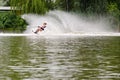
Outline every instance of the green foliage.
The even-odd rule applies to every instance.
[[[20,10],[20,14],[25,13],[32,13],[41,14],[45,14],[49,9],[53,9],[54,6],[52,5],[54,5],[52,0],[21,0],[23,1],[19,0],[10,0],[10,4],[12,8],[18,8]]]
[[[48,10],[53,10],[55,7],[55,5],[53,1],[51,0],[46,0],[45,3],[46,6]]]
[[[116,17],[120,16],[120,9],[119,11],[118,7],[116,3],[112,3],[108,5],[107,10],[108,8],[108,13],[113,16]]]
[[[120,31],[120,11],[118,7],[117,3],[110,3],[107,8],[108,12],[108,13],[112,18],[112,20],[111,20],[113,24],[113,25],[117,26],[117,30]]]
[[[7,14],[0,16],[0,29],[4,30],[9,29],[13,29],[14,31],[19,30],[20,31],[24,31],[26,28],[27,24],[24,19],[23,19],[19,16],[16,15],[12,13],[7,13]]]
[[[69,11],[73,10],[74,6],[74,2],[76,1],[73,0],[56,0],[55,4],[57,9],[64,10],[65,11]]]
[[[99,14],[97,15],[101,14],[99,15],[103,14],[102,15],[110,13],[116,13],[116,11],[118,16],[120,14],[118,14],[120,10],[120,0],[56,0],[55,5],[57,6],[54,8],[59,9],[67,11],[72,11],[84,13],[88,14],[92,13],[93,14]]]

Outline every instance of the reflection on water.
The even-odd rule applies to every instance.
[[[19,37],[21,36],[16,37],[15,36],[11,37],[0,37],[0,80],[111,80],[115,79],[116,80],[120,79],[120,37],[64,37],[60,36],[56,37],[47,37],[37,36],[33,37],[27,36]]]

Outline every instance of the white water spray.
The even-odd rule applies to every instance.
[[[50,11],[49,13],[43,16],[32,14],[27,14],[23,15],[23,17],[28,23],[29,24],[26,31],[23,33],[31,33],[33,32],[31,31],[36,29],[38,25],[42,25],[43,22],[47,22],[48,24],[44,31],[40,32],[42,35],[42,33],[49,34],[58,34],[73,33],[73,34],[76,33],[74,34],[83,33],[97,33],[106,32],[110,32],[111,28],[110,30],[110,25],[107,23],[108,22],[102,19],[94,20],[86,20],[86,19],[75,14],[65,12],[61,11]]]

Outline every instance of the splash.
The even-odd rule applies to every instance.
[[[94,37],[102,37],[105,36],[105,37],[110,37],[111,36],[111,37],[114,36],[115,37],[116,36],[116,37],[119,37],[120,36],[120,33],[113,33],[112,31],[111,33],[84,33],[84,34],[73,34],[73,33],[66,33],[66,34],[42,34],[42,35],[30,34],[29,32],[28,34],[26,33],[26,34],[23,34],[21,33],[21,34],[19,34],[18,33],[16,34],[16,33],[0,33],[0,39],[1,37],[6,37],[7,36],[7,37],[10,36],[10,37],[15,36],[16,37],[16,36],[19,36],[22,37],[23,36],[34,38],[34,37],[39,38],[39,36],[41,37],[48,37],[48,38],[58,37],[61,38],[61,37],[90,37],[90,36],[94,36]],[[35,36],[33,37],[33,36]]]
[[[43,22],[47,22],[48,24],[46,29],[44,30],[46,31],[42,31],[41,34],[59,34],[74,33],[76,34],[77,32],[77,34],[82,33],[97,33],[110,32],[111,30],[109,23],[105,20],[107,19],[88,19],[84,17],[80,16],[76,15],[78,14],[70,13],[61,11],[57,11],[57,10],[55,11],[51,11],[45,15],[43,16],[32,14],[26,14],[22,16],[28,23],[29,24],[26,31],[23,33],[31,33],[33,32],[31,31],[36,29],[38,25],[42,25]]]

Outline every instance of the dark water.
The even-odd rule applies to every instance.
[[[20,36],[12,37],[8,36],[10,37],[0,37],[0,80],[120,80],[120,37],[71,37],[61,36],[53,37],[33,36],[35,37],[29,36]]]

